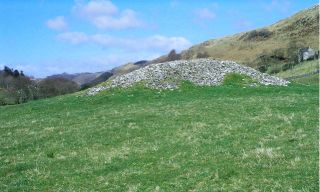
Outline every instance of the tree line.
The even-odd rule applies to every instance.
[[[16,69],[13,69],[7,66],[4,66],[3,70],[0,70],[0,105],[13,104],[17,104],[24,103],[31,100],[35,100],[39,99],[52,97],[56,96],[75,92],[80,89],[79,85],[71,80],[66,79],[61,77],[55,77],[47,78],[40,80],[34,80],[24,74],[24,72]]]

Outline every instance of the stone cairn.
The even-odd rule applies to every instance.
[[[221,85],[226,74],[231,73],[237,73],[246,75],[264,85],[269,85],[286,86],[289,82],[280,78],[268,75],[269,74],[262,73],[252,68],[238,64],[232,61],[224,61],[208,59],[195,59],[193,60],[179,60],[155,64],[149,65],[145,67],[117,77],[108,81],[105,85],[99,85],[89,89],[86,93],[86,95],[94,95],[104,90],[108,90],[117,87],[126,88],[140,82],[144,83],[146,87],[154,89],[168,89],[172,90],[178,88],[180,81],[188,81],[199,86],[214,86]]]

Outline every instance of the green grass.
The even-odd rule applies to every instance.
[[[254,84],[258,84],[258,82],[254,80],[250,77],[246,75],[242,75],[237,73],[228,73],[230,74],[226,74],[224,78],[223,85],[228,86],[249,86]]]
[[[284,71],[281,72],[276,74],[276,76],[284,78],[287,78],[300,75],[311,73],[316,71],[319,70],[319,60],[314,60],[310,61],[306,61],[301,63],[297,65],[292,69]]]
[[[14,106],[0,106],[0,191],[318,191],[319,182],[318,151],[318,112],[318,86],[291,85],[287,87],[250,87],[244,88],[240,86],[196,87],[185,83],[180,90],[159,92],[137,87],[126,90],[116,90],[91,97],[82,97],[71,95],[36,101]]]
[[[294,82],[295,82],[307,85],[313,84],[315,85],[319,85],[319,74],[314,74],[314,75],[307,77],[299,78],[294,80]]]

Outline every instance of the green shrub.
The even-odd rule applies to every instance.
[[[270,38],[273,34],[273,32],[272,32],[267,29],[262,29],[260,30],[254,30],[246,33],[239,39],[243,39],[247,41],[252,40],[264,40]]]

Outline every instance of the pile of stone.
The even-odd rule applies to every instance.
[[[271,85],[286,86],[289,82],[280,78],[268,75],[255,70],[252,68],[240,65],[232,61],[223,61],[207,59],[196,59],[194,60],[180,60],[156,64],[149,65],[145,67],[117,77],[107,82],[105,86],[99,86],[91,88],[87,91],[87,95],[94,95],[101,91],[111,89],[117,87],[121,87],[123,88],[131,86],[139,82],[143,82],[145,86],[154,89],[177,89],[180,81],[188,81],[196,85],[203,86],[213,86],[220,85],[223,81],[225,75],[229,73],[237,73],[249,76],[263,85]]]

